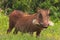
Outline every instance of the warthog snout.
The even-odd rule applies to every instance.
[[[42,25],[42,26],[47,28],[49,26],[54,26],[54,23],[52,21],[48,21],[48,23],[39,23],[37,19],[33,19],[32,23],[35,25]]]
[[[54,23],[51,21],[46,22],[48,23],[41,23],[39,24],[44,25],[42,26],[47,28],[49,26],[54,26]]]

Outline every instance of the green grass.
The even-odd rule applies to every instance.
[[[2,15],[0,15],[0,40],[60,40],[60,22],[54,23],[56,24],[52,27],[50,26],[46,29],[42,30],[41,34],[39,38],[36,38],[35,34],[34,32],[33,36],[31,36],[27,33],[23,35],[22,36],[20,32],[16,35],[13,34],[13,30],[10,34],[6,34],[6,32],[9,26],[9,23],[8,16]]]

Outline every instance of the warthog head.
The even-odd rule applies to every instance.
[[[33,22],[35,24],[42,25],[42,27],[47,28],[49,25],[52,26],[55,24],[51,21],[50,22],[49,13],[50,15],[50,10],[49,9],[45,10],[47,9],[40,9],[38,10],[37,11],[37,19],[34,19]]]

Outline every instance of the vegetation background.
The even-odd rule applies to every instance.
[[[0,40],[60,40],[60,0],[0,0]],[[20,32],[16,35],[15,35],[12,33],[13,31],[9,34],[6,34],[6,32],[9,26],[9,20],[8,16],[10,13],[11,12],[14,10],[21,10],[28,13],[32,14],[36,12],[36,10],[38,7],[41,8],[46,9],[50,9],[50,16],[51,20],[56,24],[52,27],[47,27],[49,28],[45,29],[41,32],[41,36],[38,38],[35,37],[35,33],[33,34],[34,36],[32,37],[28,34],[27,33],[23,35],[22,36]]]

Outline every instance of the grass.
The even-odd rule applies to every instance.
[[[0,15],[0,40],[60,40],[60,22],[54,23],[56,24],[52,27],[50,26],[46,29],[42,30],[40,37],[38,38],[35,37],[35,33],[34,32],[33,36],[31,36],[27,33],[23,35],[22,36],[20,32],[16,35],[13,34],[13,30],[10,34],[6,34],[6,32],[9,26],[9,23],[8,16],[2,15]]]

